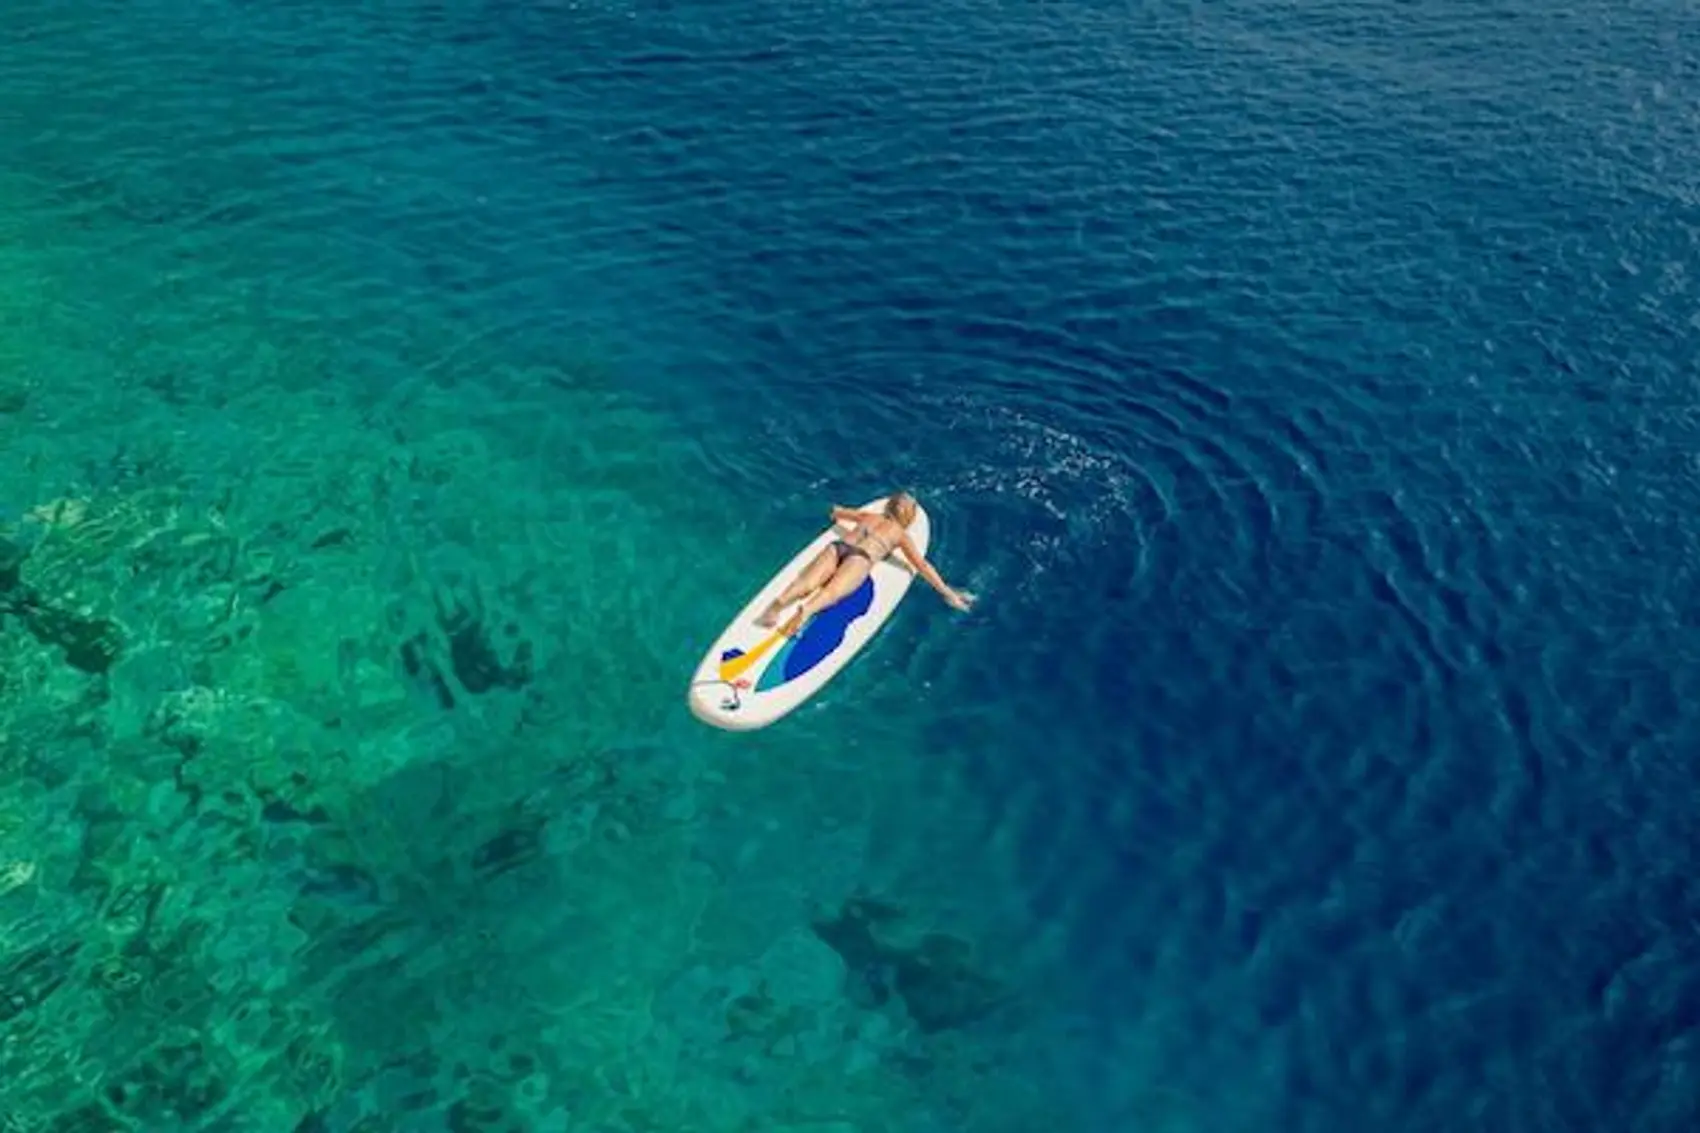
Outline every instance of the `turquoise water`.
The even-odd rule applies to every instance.
[[[997,949],[998,915],[959,883],[996,892],[998,867],[977,852],[972,810],[937,791],[907,705],[926,617],[893,631],[891,654],[865,669],[859,701],[877,716],[849,730],[828,711],[768,737],[711,735],[682,711],[688,673],[721,623],[820,520],[832,492],[869,494],[880,469],[830,475],[759,433],[713,314],[689,311],[694,279],[674,269],[594,120],[500,122],[548,80],[504,55],[525,33],[481,12],[344,15],[298,6],[147,4],[9,7],[4,130],[4,506],[11,545],[30,550],[5,619],[0,990],[0,1110],[14,1128],[311,1130],[953,1128],[959,1114],[1053,1107],[1004,1065],[1020,1048],[961,1033],[1014,986],[1011,967],[957,951]],[[879,1004],[845,995],[848,964],[908,973]],[[857,899],[904,912],[871,933]],[[485,25],[469,42],[454,20]]]
[[[1055,1131],[1677,1130],[1692,1124],[1696,1027],[1692,618],[1695,58],[1685,16],[1660,0],[1552,12],[1519,3],[944,4],[92,2],[16,1],[0,18],[0,1128],[37,1131],[1011,1133]],[[902,484],[929,506],[939,569],[982,601],[965,617],[918,589],[874,646],[807,709],[754,735],[712,733],[684,711],[688,675],[729,614],[841,504]]]

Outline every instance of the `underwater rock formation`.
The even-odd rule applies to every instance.
[[[976,968],[971,944],[945,932],[927,931],[911,938],[903,932],[904,913],[895,905],[867,897],[848,900],[836,915],[814,921],[814,931],[843,958],[847,968],[861,984],[851,990],[876,1007],[895,994],[922,1032],[929,1034],[968,1026],[981,1020],[1009,1001],[1011,994],[1001,983]]]
[[[430,688],[443,710],[452,710],[457,702],[456,689],[478,697],[497,689],[522,689],[532,680],[534,663],[533,646],[522,636],[515,618],[492,619],[479,596],[438,589],[434,596],[436,623],[430,630],[421,630],[408,637],[400,647],[401,662],[406,674]],[[505,660],[500,645],[508,652]]]
[[[9,383],[0,383],[0,415],[8,415],[20,413],[26,408],[29,402],[30,391],[27,386]]]
[[[26,601],[19,607],[24,624],[35,638],[44,645],[59,650],[68,665],[83,672],[96,675],[106,673],[118,658],[123,647],[123,636],[117,624],[109,619],[84,617],[68,611]]]
[[[28,555],[28,550],[22,545],[0,535],[0,600],[14,592],[21,585],[21,568]]]
[[[13,614],[42,645],[61,650],[66,663],[86,673],[98,674],[108,671],[119,654],[122,644],[122,635],[116,623],[108,619],[87,616],[56,606],[42,597],[38,590],[24,580],[24,569],[30,557],[29,549],[13,540],[0,536],[0,614]]]

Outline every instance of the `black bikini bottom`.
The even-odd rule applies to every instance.
[[[835,541],[832,545],[836,551],[840,562],[850,555],[859,555],[872,563],[872,557],[864,550],[841,539]]]

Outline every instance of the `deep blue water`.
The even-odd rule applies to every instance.
[[[247,4],[154,1],[3,20],[75,43],[71,19],[110,19],[100,38],[193,59],[155,133],[161,179],[263,182],[279,215],[280,258],[320,240],[398,289],[510,318],[516,338],[566,326],[598,336],[621,382],[656,404],[691,457],[702,509],[773,558],[827,506],[911,484],[933,514],[937,565],[981,602],[958,619],[921,591],[880,649],[824,695],[822,712],[853,712],[864,679],[923,790],[972,801],[977,839],[1015,864],[1017,922],[1050,1044],[1031,1053],[1070,1128],[1236,1131],[1683,1130],[1700,1118],[1700,852],[1695,587],[1700,215],[1700,27],[1685,4],[1327,0],[1319,3],[841,2]],[[243,146],[181,129],[216,91],[224,118],[287,124],[290,106],[342,107],[348,134],[300,133]],[[49,129],[5,150],[41,178],[84,163]],[[703,638],[678,628],[678,688]],[[781,728],[758,751],[798,755]],[[731,567],[692,586],[742,586]]]
[[[1693,26],[1674,5],[1590,5],[1562,16],[1521,4],[927,5],[923,11],[872,3],[633,10],[567,73],[592,97],[638,192],[676,226],[738,352],[737,379],[803,483],[896,476],[938,501],[942,563],[985,593],[983,611],[924,657],[949,702],[928,704],[931,750],[994,801],[1000,836],[1018,842],[1034,923],[1061,931],[1076,992],[1102,1026],[1101,1098],[1128,1091],[1134,1064],[1192,1098],[1199,1129],[1677,1128],[1700,1110],[1691,1070],[1700,1009],[1694,914],[1693,514],[1696,82]]]

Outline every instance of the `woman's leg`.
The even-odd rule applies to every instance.
[[[787,635],[794,635],[808,618],[848,596],[867,578],[873,565],[864,555],[849,555],[822,587],[818,589],[788,621],[784,629]]]
[[[756,624],[765,628],[774,624],[780,611],[786,606],[804,596],[820,589],[831,577],[839,561],[839,553],[836,547],[829,546],[818,554],[756,619]]]

